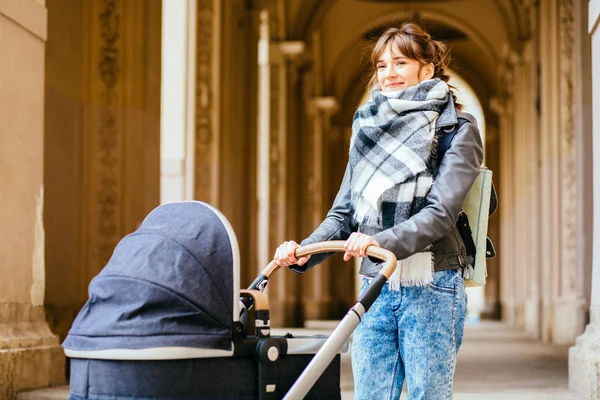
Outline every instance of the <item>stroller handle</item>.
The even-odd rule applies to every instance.
[[[328,252],[343,252],[347,251],[344,247],[345,241],[341,240],[335,241],[325,241],[298,247],[295,252],[296,258],[314,254]],[[366,248],[366,255],[383,260],[385,264],[380,271],[379,274],[384,275],[388,280],[396,268],[397,263],[396,256],[390,251],[374,245],[372,245]],[[273,259],[261,273],[267,278],[278,269],[281,267]]]

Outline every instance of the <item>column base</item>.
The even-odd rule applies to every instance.
[[[600,399],[600,306],[593,306],[590,310],[590,317],[591,321],[586,328],[584,333],[576,339],[576,344],[569,349],[569,390],[574,393],[580,398],[594,400]]]
[[[511,300],[506,300],[501,303],[502,312],[502,319],[508,326],[513,327],[515,326],[516,316],[516,308],[514,302]]]
[[[304,322],[304,312],[303,305],[299,302],[295,300],[283,300],[279,299],[279,300],[271,302],[269,306],[270,312],[271,326],[275,328],[284,327],[302,327]]]
[[[73,322],[85,303],[84,301],[75,305],[45,305],[44,307],[46,315],[46,320],[52,332],[58,336],[59,341],[63,341],[66,337],[73,323]]]
[[[331,301],[327,300],[314,300],[310,301],[305,301],[303,305],[304,309],[304,314],[305,320],[324,320],[329,319],[329,312],[331,305]]]
[[[500,301],[486,303],[486,305],[482,311],[480,315],[480,319],[493,320],[502,320],[502,307]]]
[[[21,391],[39,388],[57,386],[65,384],[65,358],[63,349],[57,344],[53,346],[44,346],[18,349],[0,350],[0,398],[5,399],[14,399],[17,393]]]
[[[270,307],[271,327],[304,327],[305,320],[341,320],[346,314],[352,305],[346,305],[341,302],[325,301],[313,301],[299,302],[291,300],[271,302]]]
[[[577,337],[585,329],[585,311],[584,306],[585,300],[581,297],[575,295],[573,296],[559,298],[555,303],[554,307],[552,329],[552,343],[571,345],[576,341]]]
[[[70,390],[70,386],[60,386],[62,387],[47,388],[24,392],[18,394],[17,400],[69,400]]]
[[[537,339],[541,337],[540,327],[541,309],[541,299],[538,297],[531,297],[525,302],[524,313],[525,332],[531,337]]]
[[[0,399],[14,399],[17,393],[21,391],[52,386],[64,385],[65,381],[65,357],[56,335],[51,332],[45,320],[43,306],[35,306],[15,304],[0,304]]]

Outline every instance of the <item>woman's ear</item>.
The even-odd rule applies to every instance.
[[[435,68],[433,63],[430,63],[426,65],[421,69],[421,80],[428,80],[433,78],[434,74]]]

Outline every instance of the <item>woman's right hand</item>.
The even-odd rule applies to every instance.
[[[296,260],[295,254],[295,250],[300,246],[296,242],[292,240],[293,241],[287,241],[283,243],[276,249],[274,257],[274,261],[280,266],[285,267],[296,264],[300,266],[304,265],[309,259],[310,255],[302,257]]]

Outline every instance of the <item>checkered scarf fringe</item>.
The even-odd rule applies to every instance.
[[[350,150],[351,180],[351,196],[355,212],[355,217],[362,233],[373,235],[405,221],[426,206],[426,197],[433,183],[433,172],[436,148],[435,122],[448,102],[449,89],[446,83],[438,79],[431,79],[398,92],[381,92],[377,87],[373,89],[371,99],[357,110],[353,120]],[[401,286],[425,285],[433,279],[433,254],[429,251],[424,251],[399,262],[397,270],[390,279],[390,287],[397,290]]]

